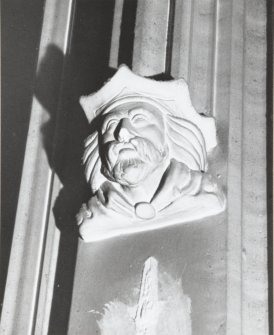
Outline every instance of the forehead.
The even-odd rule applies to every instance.
[[[111,117],[116,118],[130,117],[133,116],[138,113],[146,115],[149,119],[152,119],[162,121],[163,119],[163,114],[161,110],[157,108],[157,107],[145,102],[135,103],[137,102],[128,102],[117,106],[116,106],[112,109],[107,109],[107,111],[103,113],[102,118],[103,116],[103,120],[111,118]]]

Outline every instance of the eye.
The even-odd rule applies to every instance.
[[[107,121],[103,126],[103,130],[104,132],[109,130],[109,129],[115,125],[117,125],[118,121],[117,119],[111,119]]]
[[[147,117],[145,115],[141,114],[137,114],[132,117],[132,122],[135,124],[139,124],[146,123],[147,121]]]

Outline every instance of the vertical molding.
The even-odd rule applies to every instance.
[[[264,1],[233,1],[232,24],[230,101],[229,136],[228,177],[228,243],[227,266],[227,335],[248,334],[264,335],[268,333],[268,299],[267,270],[267,232],[266,189],[266,42],[266,14]]]
[[[169,17],[169,0],[148,0],[150,1],[138,0],[135,30],[135,36],[133,54],[133,71],[144,76],[150,76],[166,72],[165,71],[166,59],[166,53]]]
[[[119,67],[118,66],[119,44],[121,31],[122,18],[122,14],[123,10],[124,0],[116,0],[115,3],[112,33],[111,42],[110,53],[109,66],[115,68]]]
[[[242,334],[241,326],[242,320],[241,310],[242,298],[241,286],[242,284],[242,246],[241,248],[242,240],[242,181],[242,122],[243,98],[244,75],[243,66],[243,61],[244,39],[243,35],[244,9],[243,1],[235,1],[232,4],[231,33],[231,51],[230,74],[230,84],[229,119],[228,158],[227,197],[228,206],[227,239],[227,335],[238,335]]]
[[[36,314],[34,320],[34,334],[41,335],[47,335],[48,333],[49,321],[50,317],[54,285],[55,278],[56,266],[58,255],[60,236],[60,231],[56,228],[54,215],[52,209],[49,213],[48,226],[47,233],[45,237],[45,241],[43,263],[43,267],[41,271],[39,294],[37,294],[37,299]],[[57,179],[55,182],[53,180],[53,188],[51,196],[52,200],[56,199],[60,191],[60,187],[61,185]],[[52,202],[50,208],[52,208],[53,203]]]
[[[197,0],[193,1],[176,1],[175,28],[173,46],[173,53],[172,76],[176,78],[183,77],[188,81],[193,104],[196,109],[199,113],[212,114],[211,108],[212,88],[213,61],[214,51],[215,39],[214,21],[216,9],[216,0]]]
[[[175,7],[176,3],[175,0],[169,0],[168,16],[168,20],[167,39],[166,46],[165,65],[165,74],[170,76],[171,75],[172,63],[172,58],[173,38],[174,31],[175,15]]]
[[[189,60],[190,64],[189,79],[190,92],[194,106],[199,113],[204,113],[208,115],[212,115],[211,107],[212,85],[212,71],[214,51],[214,34],[215,0],[196,0],[193,4],[194,7],[193,12],[193,23],[191,49],[191,55]]]
[[[173,37],[172,60],[171,74],[175,78],[183,77],[187,82],[189,78],[189,70],[188,72],[189,64],[189,59],[191,47],[192,26],[193,6],[194,1],[188,1],[176,0],[175,7],[174,33]]]
[[[219,174],[224,185],[227,189],[228,206],[227,215],[227,335],[248,334],[266,334],[268,330],[267,293],[267,254],[266,181],[266,71],[266,15],[264,0],[240,1],[176,1],[175,27],[172,54],[172,74],[175,78],[184,77],[189,83],[194,105],[199,112],[211,112],[216,119],[219,145],[216,152],[218,159],[212,162],[212,168]]]
[[[221,25],[220,21],[219,23],[220,17],[219,18],[220,10],[220,0],[216,0],[215,2],[214,15],[214,20],[213,47],[212,68],[212,84],[211,105],[211,109],[212,113],[211,113],[213,117],[216,117],[216,111],[217,89],[218,67],[219,56],[218,54],[219,50],[218,45],[221,39],[219,35],[219,29]]]
[[[266,3],[262,0],[245,0],[244,61],[244,88],[243,97],[244,101],[243,110],[242,147],[243,164],[242,169],[242,224],[242,335],[252,334],[261,335],[268,333],[268,317],[267,304],[268,300],[267,269],[267,211],[266,204],[267,200],[266,191],[267,187],[266,180],[266,7]]]
[[[40,282],[47,238],[54,238],[57,227],[48,225],[52,198],[52,189],[54,185],[54,174],[49,165],[47,153],[45,152],[43,135],[40,128],[49,120],[48,112],[34,96],[32,106],[21,185],[17,210],[9,267],[1,320],[1,334],[32,334],[34,330],[35,319],[37,311],[37,306],[40,287]],[[73,0],[62,2],[55,0],[47,0],[45,4],[43,25],[39,51],[37,73],[50,47],[56,47],[64,57],[68,47],[69,31],[72,15]],[[53,236],[49,236],[48,229],[50,229]],[[58,89],[56,95],[57,100],[60,92]],[[60,71],[60,84],[63,71]]]

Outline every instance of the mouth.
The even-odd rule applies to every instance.
[[[118,160],[112,172],[115,180],[116,181],[123,184],[124,185],[128,185],[130,184],[131,186],[136,184],[142,175],[143,170],[142,165],[145,163],[139,159],[129,158],[124,159]]]

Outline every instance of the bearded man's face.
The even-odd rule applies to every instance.
[[[103,116],[102,127],[102,131],[99,137],[100,145],[100,154],[102,162],[102,172],[107,179],[117,182],[122,185],[131,186],[136,186],[146,179],[167,156],[168,150],[165,141],[164,122],[160,111],[154,107],[146,103],[140,103],[139,105],[127,103],[112,110]]]

